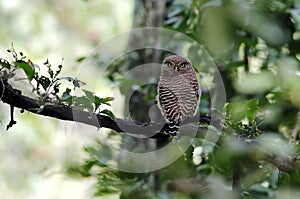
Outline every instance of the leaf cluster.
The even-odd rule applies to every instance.
[[[0,63],[1,67],[0,72],[3,81],[7,81],[16,76],[16,70],[23,70],[26,76],[25,78],[19,78],[19,80],[27,81],[32,89],[32,93],[36,95],[36,99],[40,105],[41,108],[46,105],[50,105],[65,106],[87,111],[91,114],[104,114],[114,118],[113,113],[107,109],[100,110],[100,105],[106,105],[110,106],[110,102],[114,99],[111,97],[99,97],[91,91],[81,88],[86,84],[75,77],[61,76],[63,65],[61,64],[55,67],[50,63],[48,59],[44,62],[42,66],[35,64],[25,56],[23,52],[16,52],[12,44],[12,49],[7,50],[11,55],[14,61],[10,62],[1,58]],[[76,95],[74,91],[83,93],[80,96]],[[66,87],[64,91],[61,91],[62,87]],[[70,81],[71,86],[66,83]],[[45,70],[46,74],[41,73]]]

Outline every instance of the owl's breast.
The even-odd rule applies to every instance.
[[[177,121],[177,119],[172,119],[176,114],[176,118],[178,117],[178,121],[182,121],[185,117],[193,116],[196,112],[198,107],[199,99],[200,95],[198,82],[196,76],[187,75],[186,73],[182,75],[177,75],[172,77],[170,76],[161,76],[159,84],[159,90],[158,88],[159,98],[159,102],[162,108],[161,108],[168,119],[172,121]]]
[[[183,75],[180,75],[173,78],[169,85],[170,90],[175,94],[180,104],[181,110],[184,116],[190,116],[194,115],[198,107],[199,99],[200,95],[198,82],[197,79],[192,80]]]
[[[163,86],[169,87],[168,88],[169,90],[176,95],[176,96],[181,103],[185,103],[187,98],[190,98],[191,96],[192,91],[190,87],[191,87],[191,85],[189,81],[185,78],[182,76],[178,76],[174,77]]]

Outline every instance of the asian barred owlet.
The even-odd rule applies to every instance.
[[[161,70],[161,73],[158,85],[158,92],[157,99],[159,107],[161,111],[167,122],[166,134],[167,133],[171,135],[176,135],[179,129],[181,122],[187,117],[195,115],[197,111],[201,93],[198,81],[196,75],[195,71],[190,60],[181,56],[176,55],[172,55],[164,59]]]

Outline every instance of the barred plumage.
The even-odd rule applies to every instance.
[[[176,135],[179,129],[180,123],[187,117],[195,115],[197,111],[198,105],[200,98],[201,93],[195,71],[190,61],[183,57],[174,55],[164,59],[162,66],[161,74],[160,79],[158,85],[158,93],[157,98],[158,104],[162,113],[166,119],[168,125],[167,126],[166,132],[172,135]]]

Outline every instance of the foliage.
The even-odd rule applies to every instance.
[[[154,187],[149,181],[146,185],[153,195],[149,198],[271,198],[288,197],[295,198],[299,197],[299,183],[297,179],[299,170],[297,157],[299,153],[299,91],[300,80],[299,73],[299,30],[299,1],[264,0],[247,2],[243,1],[208,0],[204,1],[188,0],[167,1],[164,27],[179,31],[188,35],[199,42],[210,54],[219,68],[226,88],[227,102],[223,108],[219,110],[220,116],[224,121],[224,127],[222,135],[214,149],[209,154],[204,146],[205,138],[201,136],[194,139],[194,143],[181,158],[167,167],[151,174],[158,178],[159,189]],[[293,157],[295,161],[294,168],[290,170],[279,167],[276,156],[281,157]],[[122,67],[127,63],[121,58],[108,76],[112,81],[116,81],[115,76],[122,77]],[[208,93],[204,92],[200,106],[200,112],[205,113],[209,110],[210,100]],[[116,181],[125,181],[129,175],[138,184],[150,178],[140,178],[135,174],[127,174],[126,177],[119,175]],[[148,198],[147,194],[139,193],[135,198]],[[233,185],[233,190],[229,191],[225,188]],[[213,191],[202,190],[211,186]],[[145,93],[149,93],[149,90],[141,90]],[[104,166],[94,165],[100,169]],[[119,189],[122,195],[124,189]],[[289,195],[288,190],[294,195]]]
[[[104,196],[111,193],[119,193],[120,198],[243,198],[251,199],[256,198],[262,199],[273,198],[299,198],[299,173],[300,165],[299,161],[300,97],[300,71],[299,67],[300,51],[300,2],[296,0],[255,0],[251,1],[211,0],[200,1],[196,0],[167,0],[164,27],[184,33],[196,40],[209,52],[221,73],[226,90],[227,102],[218,112],[224,126],[221,136],[216,144],[206,145],[208,135],[196,137],[193,143],[183,156],[170,165],[156,172],[141,174],[126,173],[109,168],[91,157],[84,162],[67,165],[66,171],[69,175],[81,178],[94,178],[96,182],[94,188],[95,196]],[[72,91],[81,87],[82,82],[76,78],[68,77],[58,77],[63,66],[59,65],[55,71],[47,60],[43,65],[47,70],[47,76],[40,73],[38,67],[34,64],[21,53],[17,53],[12,48],[10,52],[15,60],[11,63],[1,58],[0,62],[2,79],[7,80],[15,76],[15,71],[19,68],[23,70],[41,104],[53,104],[71,106],[82,109],[86,109],[91,113],[95,113],[101,105],[109,102],[112,98],[101,98],[89,91],[82,89],[83,95],[79,97],[72,95]],[[106,77],[113,82],[119,81],[120,90],[124,93],[130,87],[136,83],[121,77],[127,71],[122,71],[122,67],[127,64],[126,60],[134,59],[139,60],[137,54],[142,54],[147,52],[132,52],[127,56],[116,59]],[[155,91],[152,86],[145,86],[139,89],[147,105],[154,101]],[[211,100],[208,93],[204,92],[200,106],[200,113],[206,113],[210,111]],[[74,85],[60,94],[59,89],[63,80],[70,81]],[[85,148],[89,153],[101,150],[101,146],[96,145]],[[103,114],[112,115],[108,110],[102,110]],[[192,47],[188,51],[192,57]],[[168,53],[162,52],[162,57]]]
[[[45,105],[50,105],[65,106],[72,107],[81,110],[87,110],[91,114],[104,114],[109,116],[113,118],[114,117],[113,113],[109,110],[105,109],[101,110],[99,108],[101,104],[110,105],[109,102],[114,98],[108,97],[102,98],[96,95],[92,92],[88,90],[80,88],[86,83],[79,80],[75,77],[59,77],[62,70],[62,64],[55,67],[51,65],[48,59],[44,62],[42,67],[34,63],[29,59],[21,52],[17,53],[12,45],[12,49],[6,50],[12,55],[13,59],[12,63],[6,60],[1,58],[0,61],[1,69],[0,69],[2,80],[6,81],[16,76],[16,71],[22,69],[27,77],[19,79],[21,80],[28,80],[29,84],[32,89],[32,94],[37,96],[36,99],[40,105],[41,110]],[[66,87],[64,92],[60,92],[61,86],[62,88],[63,81],[72,82],[72,87],[65,85]],[[71,91],[77,91],[80,89],[83,94],[78,96]],[[47,75],[42,74],[41,70],[46,70]],[[54,68],[58,68],[55,71]]]

